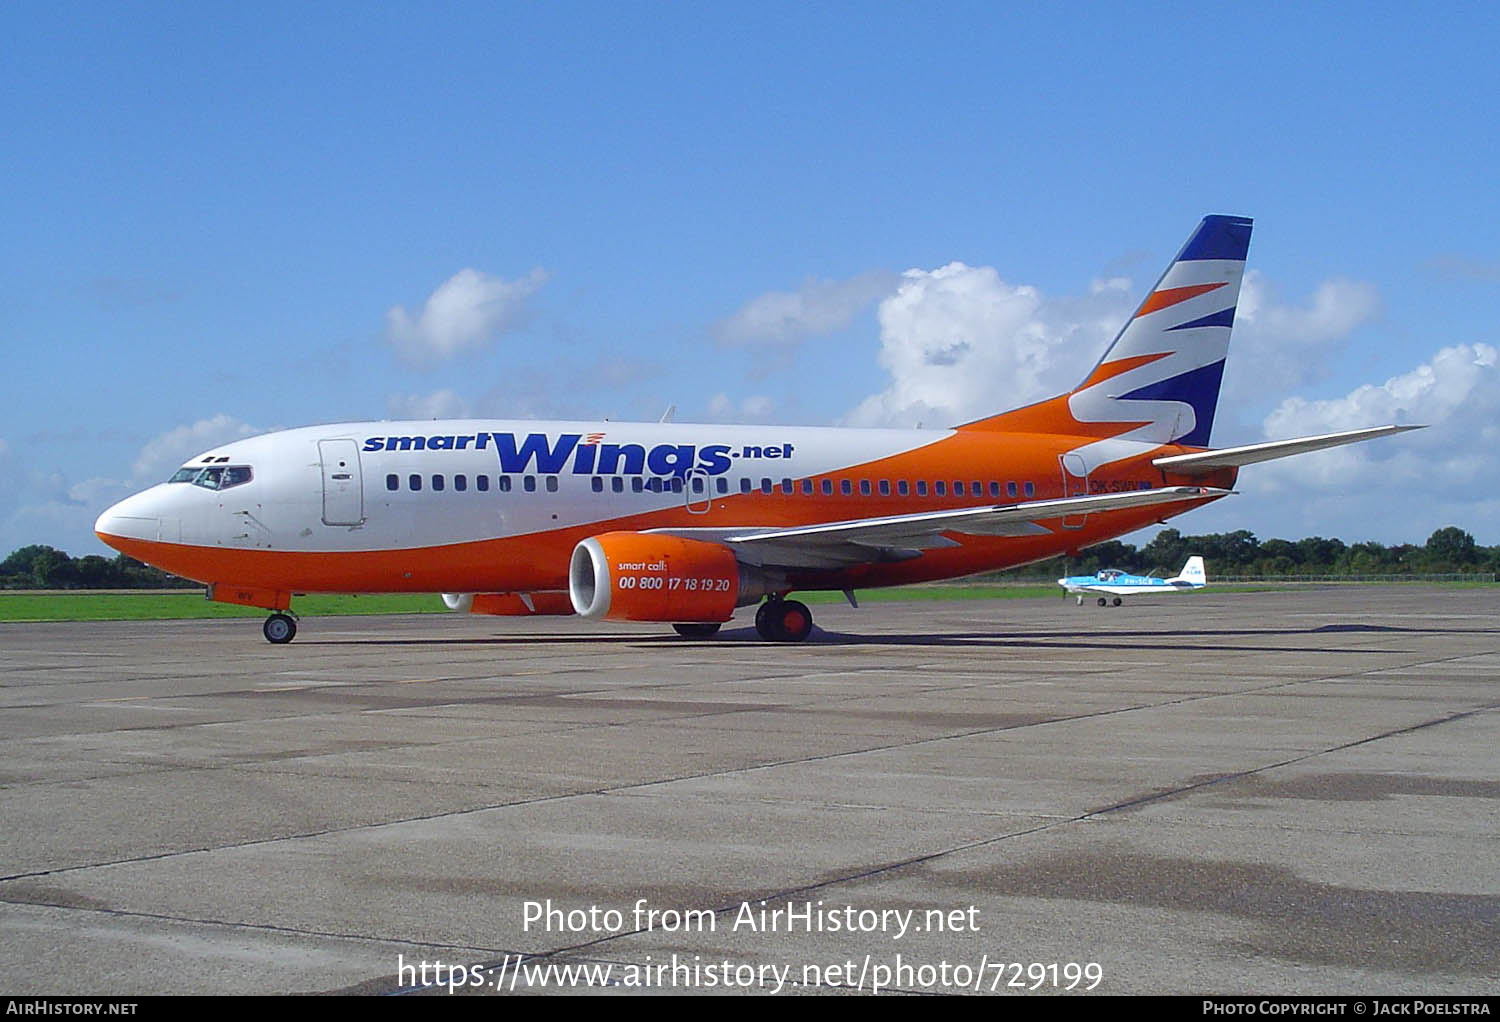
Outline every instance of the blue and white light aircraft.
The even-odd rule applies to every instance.
[[[1098,595],[1098,606],[1104,607],[1112,602],[1115,606],[1121,605],[1124,596],[1156,595],[1189,591],[1203,588],[1207,583],[1203,557],[1191,556],[1178,575],[1170,579],[1151,576],[1132,575],[1119,569],[1104,569],[1093,575],[1065,577],[1057,581],[1068,593],[1076,595],[1079,606],[1087,595]]]

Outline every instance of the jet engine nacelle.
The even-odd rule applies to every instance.
[[[740,566],[732,552],[721,544],[658,534],[616,531],[587,539],[575,546],[569,569],[569,592],[574,610],[584,618],[672,622],[727,622],[736,607],[757,600],[766,590],[763,578],[755,570]]]

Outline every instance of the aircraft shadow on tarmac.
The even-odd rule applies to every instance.
[[[1014,632],[946,632],[915,634],[854,634],[815,628],[803,645],[1013,648],[1238,652],[1379,653],[1398,656],[1401,651],[1316,645],[1287,646],[1268,642],[1280,638],[1356,633],[1429,634],[1496,634],[1500,628],[1386,626],[1354,623],[1299,628],[1187,629],[1146,629],[1090,634],[1069,630]],[[687,639],[675,635],[536,633],[509,636],[368,638],[306,639],[297,645],[472,646],[529,647],[555,645],[606,647],[610,646],[776,648],[784,644],[766,644],[751,627],[723,631],[708,639]],[[1238,639],[1245,644],[1226,645],[1225,639]],[[1257,638],[1269,644],[1255,644]]]

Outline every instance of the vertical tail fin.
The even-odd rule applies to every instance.
[[[1071,393],[1036,405],[966,424],[967,428],[1043,431],[1100,437],[1100,441],[1078,449],[1088,467],[1109,462],[1121,447],[1116,441],[1208,446],[1252,228],[1250,218],[1213,215],[1204,218],[1090,373]]]
[[[1199,556],[1191,556],[1177,577],[1168,581],[1172,583],[1184,582],[1194,586],[1207,585],[1206,573],[1203,558]]]
[[[1243,217],[1209,216],[1204,219],[1092,371],[1069,396],[1069,407],[1078,422],[1145,423],[1127,435],[1132,439],[1207,447],[1214,416],[1253,223]]]

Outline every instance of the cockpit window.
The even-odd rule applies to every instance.
[[[190,483],[212,490],[222,490],[249,482],[253,477],[252,469],[248,466],[215,466],[206,467],[187,466],[178,470],[167,482],[172,483]]]

